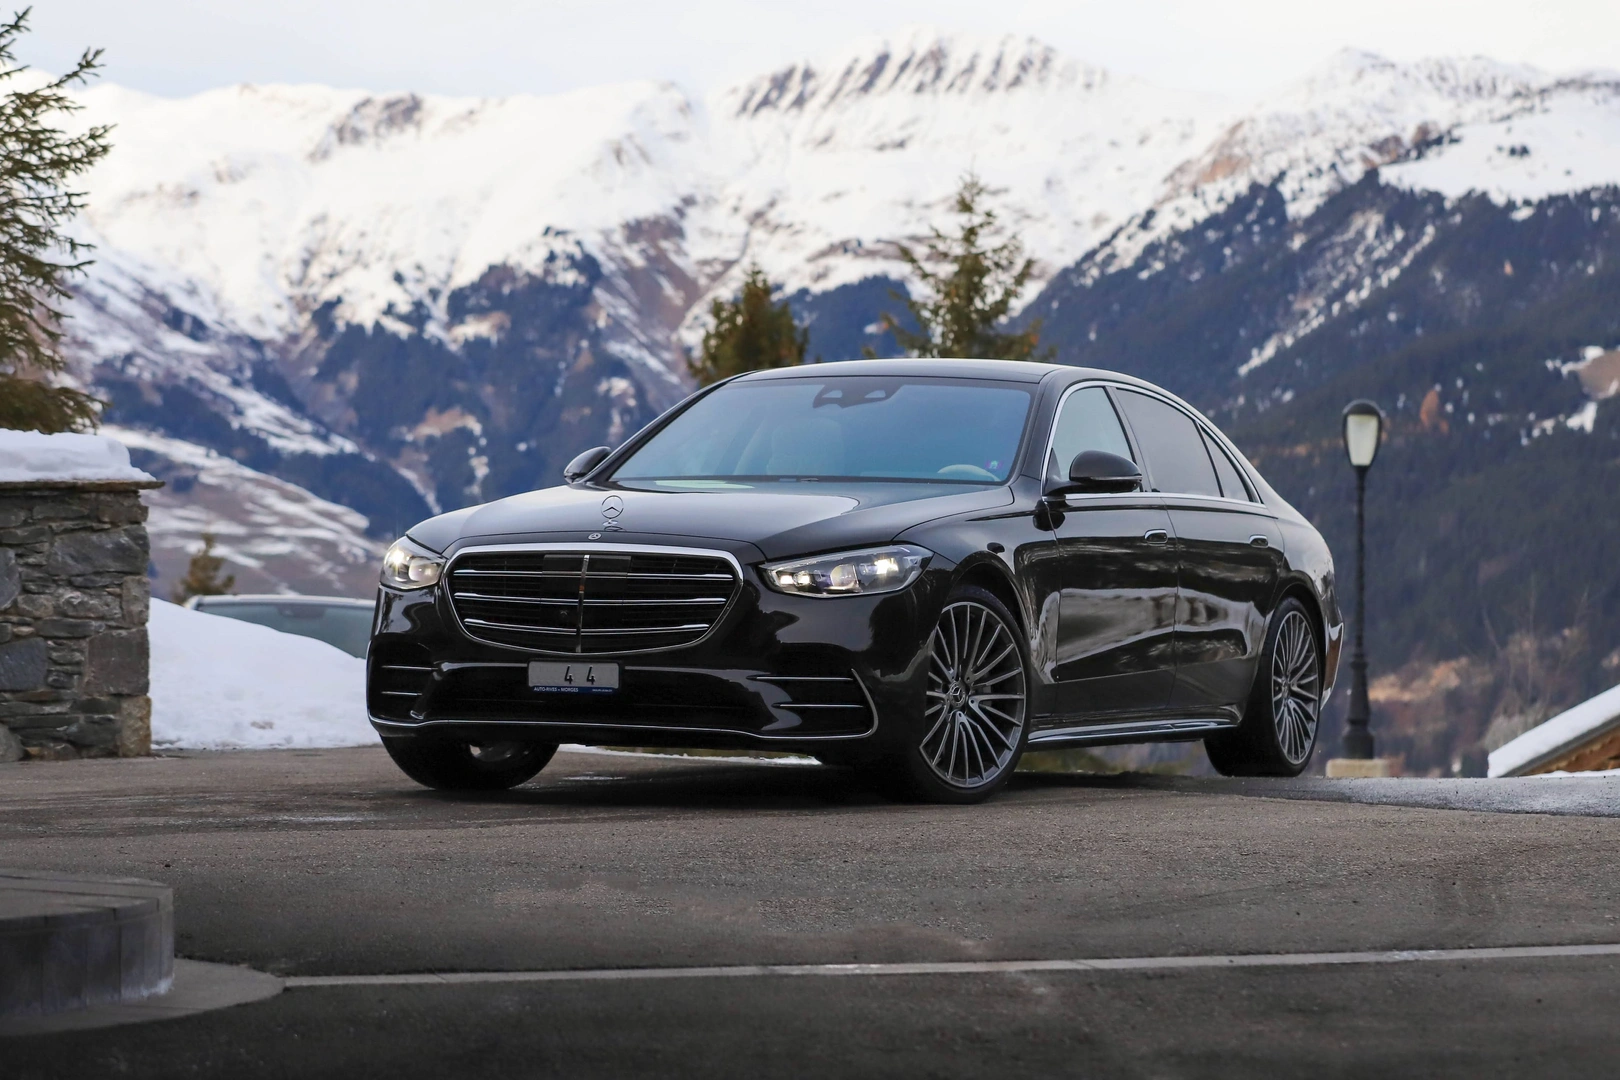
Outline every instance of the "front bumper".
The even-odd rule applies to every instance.
[[[763,585],[757,570],[760,554],[740,545],[726,547],[742,567],[740,589],[709,635],[691,645],[652,652],[593,654],[587,659],[620,663],[622,685],[612,695],[590,696],[544,693],[528,687],[528,662],[559,657],[472,639],[458,623],[444,583],[418,592],[381,587],[368,663],[368,708],[373,725],[385,737],[419,736],[682,747],[808,749],[829,743],[875,745],[921,721],[925,672],[922,646],[944,602],[950,572],[932,567],[909,589],[885,595],[820,598],[785,595]]]

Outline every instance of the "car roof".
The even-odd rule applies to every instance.
[[[906,376],[976,378],[1036,383],[1057,372],[1075,372],[1083,370],[1068,366],[1024,361],[959,358],[890,358],[827,362],[751,372],[740,377],[738,381],[757,381],[798,378],[824,378],[842,376]]]
[[[197,597],[198,606],[227,606],[238,603],[321,604],[351,605],[373,607],[374,601],[348,597],[321,596],[294,594],[230,594]]]
[[[1104,380],[1128,387],[1142,388],[1169,396],[1186,405],[1179,397],[1141,378],[1113,370],[1048,363],[977,358],[885,358],[815,363],[749,372],[732,381],[750,382],[798,378],[824,378],[838,376],[910,376],[976,379],[1036,383],[1052,378],[1067,384],[1092,380]]]

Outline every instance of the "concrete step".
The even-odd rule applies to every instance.
[[[170,887],[144,880],[0,869],[0,1018],[49,1015],[90,1006],[133,1001],[167,991],[174,975],[173,896]]]

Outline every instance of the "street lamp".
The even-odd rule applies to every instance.
[[[1366,474],[1377,454],[1385,417],[1378,405],[1362,398],[1347,406],[1343,414],[1343,436],[1347,456],[1356,473],[1356,605],[1354,649],[1351,662],[1352,676],[1351,694],[1343,741],[1343,754],[1345,758],[1366,760],[1374,757],[1374,741],[1369,729],[1370,714],[1364,641],[1365,613],[1365,536],[1364,518]]]

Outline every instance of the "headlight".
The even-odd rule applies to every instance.
[[[401,538],[390,547],[384,557],[380,582],[394,588],[408,590],[425,588],[436,584],[440,579],[444,565],[444,559],[407,538]]]
[[[766,564],[763,569],[767,582],[774,588],[785,593],[823,597],[853,594],[889,593],[903,589],[916,580],[932,557],[932,552],[915,546],[896,545],[872,549],[821,556],[787,562]]]

